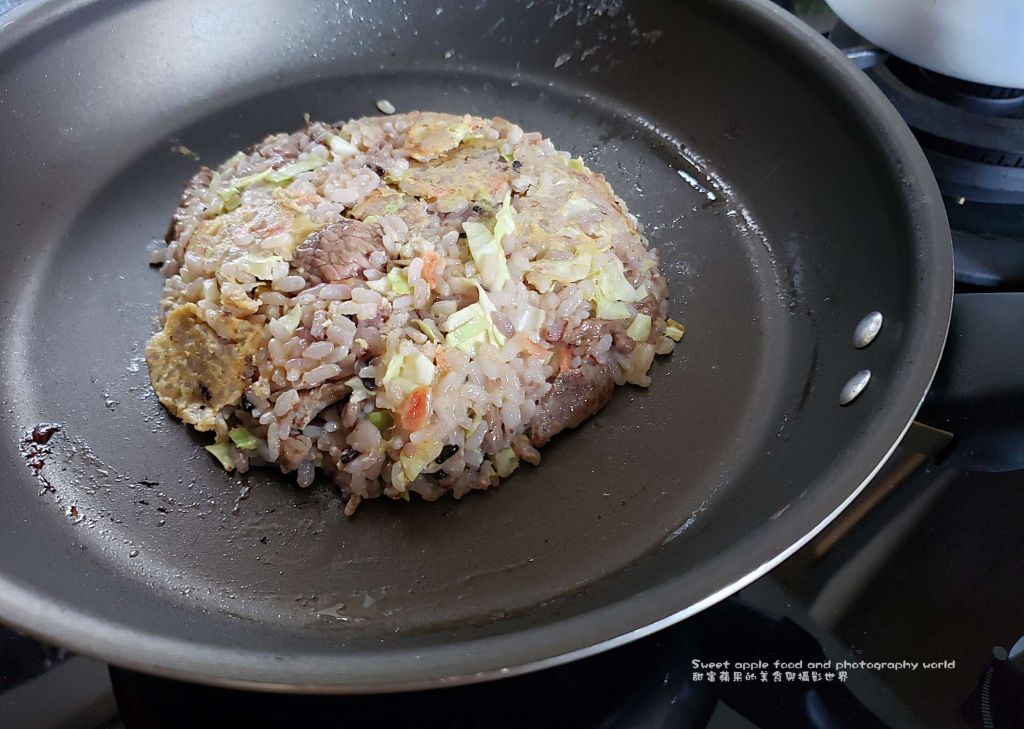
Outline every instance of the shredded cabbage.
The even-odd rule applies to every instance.
[[[597,209],[598,205],[582,197],[573,197],[562,207],[562,214],[566,217],[571,219],[590,210]]]
[[[332,134],[328,134],[327,140],[333,156],[337,159],[345,159],[356,155],[360,152],[357,147],[338,135]]]
[[[220,181],[218,175],[216,193],[222,202],[223,209],[229,212],[238,207],[241,201],[241,191],[247,187],[260,182],[267,181],[277,184],[286,182],[303,172],[311,171],[327,164],[328,160],[312,155],[305,159],[294,162],[275,170],[271,167],[259,172],[236,179],[229,185],[220,188]],[[213,181],[210,188],[213,189]]]
[[[584,162],[581,158],[572,158],[568,160],[567,164],[569,168],[579,172],[583,172],[587,170],[586,169]]]
[[[234,187],[225,187],[216,192],[221,201],[223,211],[230,212],[237,208],[241,203],[241,195],[239,190]]]
[[[261,280],[272,280],[288,274],[288,264],[282,257],[274,255],[259,255],[251,253],[246,253],[235,260],[236,267]]]
[[[446,319],[443,328],[447,333],[446,344],[471,354],[475,353],[478,343],[489,342],[499,347],[505,344],[505,338],[494,324],[491,314],[497,310],[484,289],[479,283],[473,282],[478,291],[479,301],[455,312]]]
[[[350,400],[357,403],[372,397],[372,393],[367,388],[360,377],[353,376],[344,382],[352,391]]]
[[[471,425],[466,431],[466,438],[468,439],[473,436],[483,421],[483,417],[478,413],[474,412],[472,420]]]
[[[365,282],[368,288],[384,296],[388,291],[390,287],[390,283],[387,277],[374,280],[366,280]]]
[[[626,334],[636,341],[646,341],[650,334],[652,321],[650,315],[639,313],[627,329]]]
[[[283,316],[278,319],[278,322],[286,329],[289,334],[294,333],[298,326],[301,320],[301,307],[297,304],[293,309]]]
[[[215,279],[207,279],[202,283],[203,295],[203,299],[209,301],[214,304],[220,304],[220,293],[219,288]]]
[[[540,308],[528,305],[520,317],[516,327],[519,331],[525,332],[535,339],[539,339],[540,333],[540,329],[543,324],[545,317],[544,311]]]
[[[626,278],[621,260],[613,254],[602,254],[590,276],[594,283],[593,291],[585,297],[595,304],[597,318],[608,320],[632,318],[634,312],[625,304],[639,302],[645,294],[642,285],[634,288]]]
[[[410,355],[394,354],[389,362],[381,382],[388,387],[389,392],[396,393],[403,398],[419,385],[431,385],[436,373],[436,368],[431,360],[421,353],[417,352]]]
[[[677,342],[681,340],[685,332],[684,326],[678,322],[670,318],[666,323],[665,335]]]
[[[510,278],[506,257],[501,242],[503,237],[514,232],[515,224],[511,203],[511,193],[506,193],[502,206],[495,219],[495,224],[493,232],[479,222],[467,222],[463,225],[471,255],[479,271],[481,279],[490,291],[500,291]]]
[[[408,484],[420,475],[438,456],[443,448],[442,444],[435,442],[423,442],[418,444],[412,454],[400,456],[399,462]]]
[[[212,454],[221,464],[224,469],[228,471],[234,470],[234,461],[230,445],[226,443],[216,443],[216,444],[205,446],[205,450]]]
[[[551,289],[555,281],[566,285],[582,280],[587,277],[591,270],[592,258],[590,254],[581,252],[568,259],[558,260],[544,258],[533,261],[525,275],[525,279],[541,293],[545,293]]]
[[[491,456],[492,464],[500,478],[504,478],[510,475],[519,466],[519,460],[512,448],[506,448]]]
[[[243,427],[236,427],[229,431],[228,435],[232,442],[239,448],[245,450],[251,450],[257,448],[257,438],[249,431]]]
[[[487,334],[489,327],[489,318],[481,310],[478,304],[473,304],[453,314],[446,323],[446,329],[449,330],[445,340],[446,345],[473,354],[477,344],[487,341]],[[452,317],[464,312],[469,313],[473,315],[452,329],[450,324]]]
[[[418,385],[428,385],[432,383],[436,372],[436,368],[430,359],[421,353],[416,353],[407,357],[403,368],[403,375]]]
[[[384,375],[381,381],[384,385],[396,379],[401,373],[405,360],[405,356],[401,354],[396,354],[390,359]]]
[[[414,323],[428,338],[431,341],[435,343],[439,342],[440,340],[432,327],[422,320],[416,319]]]

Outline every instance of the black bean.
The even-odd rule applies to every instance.
[[[366,389],[372,391],[376,389],[376,384],[374,378],[365,377],[361,378],[361,379]]]
[[[344,452],[340,456],[339,460],[341,464],[348,464],[360,455],[359,452],[353,449],[349,449]]]
[[[442,464],[454,455],[459,451],[459,446],[454,444],[448,444],[443,447],[439,455],[435,460],[435,464]]]
[[[247,412],[252,412],[254,406],[245,395],[243,395],[240,404],[243,410]]]
[[[425,474],[438,481],[448,478],[448,474],[443,470],[440,470],[430,473]]]
[[[512,163],[512,169],[518,172],[522,167],[522,162],[519,160],[514,160]]]

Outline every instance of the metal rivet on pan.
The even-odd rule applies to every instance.
[[[872,311],[863,318],[857,325],[854,331],[853,341],[855,348],[863,348],[869,345],[876,337],[882,327],[883,317],[881,313],[877,311]]]
[[[849,404],[855,400],[864,390],[867,386],[872,376],[870,370],[865,369],[858,372],[849,379],[840,392],[839,401],[840,405],[844,406]]]

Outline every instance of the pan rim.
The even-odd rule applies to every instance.
[[[227,650],[130,629],[109,620],[48,602],[43,595],[0,574],[0,614],[5,622],[26,633],[121,666],[165,677],[226,687],[282,692],[323,693],[375,693],[462,685],[549,668],[620,646],[679,622],[724,599],[766,574],[813,538],[855,499],[889,458],[912,423],[938,368],[952,311],[953,288],[951,237],[937,186],[922,151],[895,109],[869,79],[821,36],[766,0],[715,0],[724,11],[750,25],[756,24],[765,37],[786,41],[802,62],[819,66],[815,71],[838,95],[857,98],[863,110],[859,123],[875,123],[877,144],[902,162],[906,189],[929,204],[921,207],[913,242],[918,251],[943,254],[918,257],[923,277],[914,321],[925,346],[915,351],[915,362],[908,366],[898,400],[875,423],[871,439],[890,445],[871,449],[878,454],[877,463],[856,487],[810,488],[802,509],[781,514],[774,529],[760,530],[721,554],[725,556],[741,551],[771,557],[704,598],[678,610],[680,575],[641,595],[632,595],[593,611],[509,634],[415,650],[400,648],[372,654],[306,655],[283,660],[273,654],[250,649]],[[0,27],[0,53],[60,19],[96,4],[102,0],[32,0],[4,15]],[[501,666],[502,646],[514,643],[534,657]],[[454,675],[446,667],[455,654],[481,669]],[[831,507],[824,519],[800,518],[803,513],[820,513],[814,502]],[[661,618],[637,618],[637,605],[641,601]],[[802,533],[794,544],[779,534]],[[387,678],[360,679],[366,673]],[[259,678],[232,678],[256,673]],[[835,506],[837,493],[846,495]]]

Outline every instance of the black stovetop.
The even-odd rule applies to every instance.
[[[481,685],[385,696],[311,697],[248,693],[194,686],[115,669],[0,629],[0,727],[155,727],[373,724],[378,727],[564,728],[597,729],[710,727],[716,729],[748,727],[1023,727],[1024,714],[1024,447],[1017,431],[1006,427],[1006,413],[1020,406],[1021,394],[985,393],[985,417],[965,417],[956,394],[933,399],[886,467],[835,523],[777,569],[729,599],[680,624],[629,645],[558,668]],[[1019,279],[991,274],[994,259],[984,244],[1024,271],[1024,242],[1004,230],[986,231],[986,221],[1024,220],[1019,211],[947,196],[954,228],[963,220],[956,267],[967,272],[979,260],[983,276],[961,281],[960,290],[1018,292]],[[823,31],[833,22],[819,1],[791,0],[782,3]],[[0,13],[24,1],[0,0]]]

